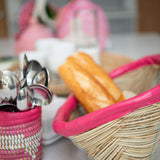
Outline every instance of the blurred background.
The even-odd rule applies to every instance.
[[[139,2],[144,0],[137,1],[139,0],[111,0],[113,1],[107,0],[93,0],[93,1],[101,6],[105,12],[109,20],[111,27],[110,26],[111,32],[112,33],[123,33],[136,32],[138,28],[137,24],[138,18],[138,8]],[[2,26],[1,31],[2,36],[12,36],[17,32],[18,28],[17,24],[18,16],[19,15],[21,6],[26,2],[28,1],[26,0],[14,0],[14,2],[11,0],[0,0],[1,4],[3,7],[0,8],[1,9],[0,16]],[[60,1],[54,0],[49,0],[49,1],[54,3],[55,4],[59,7],[61,7],[65,5],[68,1],[69,0],[58,0]],[[146,3],[146,1],[143,2]],[[3,29],[4,32],[2,32]]]
[[[113,1],[107,0],[94,0],[92,1],[98,4],[102,7],[106,14],[110,23],[110,29],[111,33],[122,33],[145,32],[151,31],[160,33],[160,19],[159,21],[160,9],[159,11],[160,1],[158,0],[147,0],[149,1],[141,0],[111,0]],[[18,29],[17,25],[18,17],[20,10],[22,6],[28,0],[13,0],[0,0],[0,38],[10,36],[14,36]],[[68,3],[68,0],[49,0],[49,2],[53,2],[56,6],[61,7]]]
[[[159,0],[102,0],[91,0],[90,2],[95,5],[99,5],[100,9],[96,8],[99,17],[95,24],[99,25],[96,32],[100,35],[100,52],[104,51],[115,52],[131,56],[132,57],[137,58],[146,54],[151,54],[158,53],[160,49],[159,46],[160,40],[159,36],[160,30],[160,10],[159,8],[160,4]],[[82,3],[87,0],[44,0],[35,0],[35,1],[39,3],[43,3],[49,7],[51,7],[46,13],[51,17],[50,22],[46,22],[48,18],[44,16],[40,12],[42,11],[42,7],[39,7],[38,16],[38,23],[52,30],[53,36],[47,30],[42,36],[42,33],[40,37],[36,37],[33,42],[32,39],[36,33],[39,34],[39,31],[30,32],[25,35],[23,34],[28,26],[30,20],[29,19],[26,25],[27,18],[32,15],[34,10],[33,4],[34,0],[5,0],[0,0],[0,40],[1,54],[7,54],[16,56],[20,54],[23,50],[33,50],[33,46],[29,43],[35,43],[38,39],[49,37],[59,38],[65,40],[71,40],[71,36],[69,33],[66,37],[67,30],[75,29],[72,24],[71,16],[70,10],[74,11],[74,7],[72,7],[71,3],[78,3],[74,5],[76,9],[81,5],[85,8]],[[88,25],[88,24],[84,22],[85,27],[88,29],[87,34],[89,34],[90,26],[93,30],[92,24]],[[140,49],[134,50],[143,44],[145,50]],[[5,45],[6,41],[9,48],[8,47],[7,51]],[[62,8],[67,11],[62,14],[64,12],[61,12]],[[149,45],[153,45],[152,50],[149,47]],[[82,41],[87,38],[82,37]],[[90,7],[88,3],[86,7]],[[66,28],[68,24],[70,28]],[[107,17],[104,18],[103,14]],[[78,30],[81,27],[77,27]],[[81,41],[76,43],[82,43]],[[68,10],[67,9],[66,9],[69,5]],[[86,16],[82,16],[83,18]]]

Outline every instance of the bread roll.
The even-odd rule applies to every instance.
[[[75,96],[79,102],[80,102],[87,112],[92,112],[110,105],[114,104],[115,102],[113,98],[99,83],[96,79],[95,79],[87,72],[74,62],[75,61],[71,59],[69,60],[68,60],[58,68],[58,72],[60,76],[64,81],[68,87]]]
[[[84,53],[78,52],[78,53],[71,55],[73,56],[68,57],[68,60],[71,60],[78,64],[79,66],[93,76],[111,95],[114,99],[117,103],[118,102],[125,100],[125,99],[122,92],[109,76],[107,74],[100,66],[96,64],[90,56]]]

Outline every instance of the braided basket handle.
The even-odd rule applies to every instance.
[[[74,96],[72,95],[69,96],[66,101],[63,105],[58,111],[54,119],[53,124],[53,128],[55,132],[66,137],[67,137],[79,134],[94,128],[103,124],[119,118],[124,116],[130,113],[139,108],[140,108],[156,103],[160,101],[160,84],[155,87],[151,89],[136,96],[126,100],[112,105],[107,107],[85,115],[79,118],[73,120],[69,122],[67,122],[69,119],[71,111],[75,109],[77,104],[77,102]],[[109,74],[112,78],[118,77],[119,76],[125,73],[130,71],[150,64],[151,65],[157,64],[160,65],[160,55],[154,55],[152,56],[148,56],[124,66],[120,67]]]

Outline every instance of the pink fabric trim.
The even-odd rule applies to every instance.
[[[128,64],[116,69],[109,74],[112,78],[118,77],[119,76],[125,73],[130,71],[141,67],[144,66],[151,64],[152,65],[156,64],[160,65],[160,54],[156,54],[158,55],[148,56],[147,56],[136,61],[129,64]]]
[[[24,112],[8,112],[0,111],[0,124],[1,126],[6,125],[8,126],[17,125],[30,122],[34,120],[35,120],[41,116],[41,107],[35,107],[37,108]]]
[[[157,86],[148,91],[142,93],[134,97],[124,101],[107,107],[94,112],[88,114],[76,119],[69,122],[68,122],[71,111],[75,109],[77,102],[74,96],[72,95],[71,94],[63,105],[58,111],[54,119],[53,124],[53,128],[55,132],[66,137],[67,137],[79,134],[94,128],[103,124],[111,121],[121,117],[130,113],[139,108],[141,108],[152,104],[160,101],[160,85],[157,85]],[[127,72],[146,65],[160,64],[160,55],[156,55],[152,56],[148,56],[124,66],[117,69],[110,73],[110,77],[114,78],[123,74]]]

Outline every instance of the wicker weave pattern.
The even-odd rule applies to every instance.
[[[157,132],[157,128],[160,123],[160,104],[153,104],[155,105],[148,106],[137,110],[119,119],[110,122],[95,128],[91,130],[75,136],[69,138],[80,148],[86,151],[91,158],[97,160],[102,160],[107,159],[105,160],[113,159],[117,160],[121,159],[123,160],[128,159],[132,160],[143,159],[151,159],[154,155],[155,151],[154,147],[156,148],[157,145],[160,140],[160,136],[156,139]],[[154,145],[156,141],[156,146]]]
[[[33,159],[37,159],[35,160],[41,159],[42,155],[42,131],[41,126],[42,128],[41,120],[41,116],[33,121],[19,125],[11,126],[0,126],[0,159],[8,159],[6,160],[12,159],[10,160],[17,159],[28,159],[26,160]]]
[[[86,151],[88,155],[91,159],[100,160],[144,160],[148,160],[153,159],[156,149],[160,140],[159,132],[160,124],[160,102],[155,104],[138,109],[131,113],[123,117],[102,125],[81,134],[69,137],[73,142],[76,145],[82,150]],[[160,67],[156,65],[152,66],[146,66],[125,74],[115,79],[115,81],[119,86],[123,90],[128,90],[138,94],[142,92],[150,89],[160,83]]]
[[[150,89],[154,87],[159,83],[160,83],[160,66],[156,65],[152,66],[149,65],[149,66],[142,67],[138,69],[131,72],[125,74],[121,76],[114,79],[115,83],[122,89],[120,90],[126,90],[131,91],[137,94],[139,94]]]

